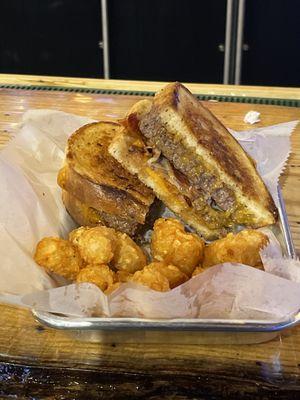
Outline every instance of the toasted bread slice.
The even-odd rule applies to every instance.
[[[86,204],[87,206],[104,213],[113,214],[120,217],[133,220],[141,224],[143,224],[149,209],[149,207],[137,200],[131,195],[125,191],[111,186],[96,184],[88,179],[83,177],[76,172],[66,163],[63,168],[59,172],[57,181],[61,188],[68,192],[82,203]]]
[[[84,126],[79,129],[69,138],[66,155],[66,162],[69,167],[82,177],[96,184],[118,189],[128,193],[136,200],[143,204],[150,206],[154,199],[153,192],[147,187],[141,183],[137,177],[133,176],[118,163],[108,152],[108,147],[111,141],[119,131],[123,129],[121,125],[113,122],[95,122]]]
[[[118,216],[102,211],[100,211],[86,205],[79,200],[68,192],[63,189],[62,194],[63,202],[68,212],[72,218],[78,225],[83,226],[92,226],[103,225],[108,226],[122,232],[126,233],[133,237],[139,226],[138,222],[132,219]]]
[[[176,187],[193,209],[193,215],[197,214],[203,223],[202,227],[195,220],[192,225],[198,230],[201,228],[203,235],[208,238],[208,231],[215,232],[220,232],[233,230],[239,225],[256,228],[274,223],[277,218],[277,210],[271,197],[262,180],[258,174],[252,161],[239,144],[213,114],[200,103],[185,87],[178,83],[168,85],[156,95],[151,106],[137,103],[128,115],[124,124],[131,132],[131,136],[137,137],[139,132],[145,146],[161,151],[162,156],[158,162],[164,161],[169,165],[168,174],[164,177]],[[177,199],[169,198],[167,206],[175,212]],[[148,181],[155,178],[148,177],[147,181],[140,179],[152,188],[157,195],[164,201],[158,194],[154,184]],[[117,156],[116,141],[112,148],[117,159],[125,165],[125,161],[121,155]],[[127,158],[126,162],[127,168],[131,170],[129,164],[135,160]],[[177,213],[188,223],[181,209],[181,214]],[[204,224],[208,230],[204,232]],[[155,169],[153,163],[150,169]],[[123,140],[122,147],[126,148]],[[141,171],[137,174],[140,178]],[[156,179],[158,169],[156,168]]]

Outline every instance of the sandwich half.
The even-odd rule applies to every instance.
[[[119,230],[133,236],[140,226],[144,224],[150,206],[154,200],[154,193],[138,179],[122,167],[108,152],[108,147],[114,137],[123,129],[121,125],[111,122],[98,122],[83,126],[69,138],[66,153],[65,163],[58,175],[58,184],[63,190],[62,197],[66,208],[74,220],[80,225],[92,225],[102,224]]]
[[[129,171],[134,174],[158,196],[173,212],[207,239],[214,239],[236,229],[240,226],[256,228],[272,224],[277,220],[277,211],[272,198],[258,173],[252,160],[218,119],[181,84],[176,82],[168,85],[154,97],[153,102],[147,100],[137,103],[122,122],[125,128],[112,142],[109,148],[109,153]]]

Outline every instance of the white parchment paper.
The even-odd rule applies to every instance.
[[[276,239],[268,229],[270,243],[261,253],[266,272],[255,269],[248,266],[228,263],[213,267],[169,292],[161,293],[133,283],[124,284],[109,296],[105,296],[95,285],[85,283],[60,286],[65,282],[55,277],[51,277],[33,261],[32,256],[38,241],[46,236],[65,236],[75,226],[62,205],[60,190],[56,182],[57,173],[63,162],[65,145],[69,135],[82,125],[92,121],[86,118],[51,110],[31,110],[24,114],[19,133],[0,154],[0,250],[1,254],[0,273],[0,302],[77,316],[125,316],[155,318],[177,318],[184,317],[281,319],[297,312],[300,308],[300,262],[282,257],[280,246]],[[258,170],[278,205],[277,182],[290,152],[290,136],[298,121],[293,121],[273,126],[242,132],[231,132],[251,156],[256,160]]]

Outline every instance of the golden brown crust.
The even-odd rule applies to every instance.
[[[219,264],[227,262],[238,263],[244,264],[255,267],[260,268],[262,267],[262,263],[260,255],[260,251],[268,242],[268,237],[262,232],[255,230],[244,230],[236,234],[230,233],[224,238],[214,242],[205,247],[204,251],[203,268],[207,268]]]
[[[153,190],[157,196],[161,200],[175,213],[207,239],[211,240],[223,236],[229,231],[233,231],[239,226],[257,228],[275,223],[278,216],[273,200],[256,170],[253,161],[244,151],[239,144],[226,129],[188,90],[178,83],[174,83],[167,86],[155,96],[151,109],[149,102],[145,105],[138,101],[128,113],[123,123],[127,128],[117,136],[109,147],[110,153],[127,169]],[[152,153],[161,153],[159,160],[149,154],[149,148],[152,148]]]
[[[45,237],[37,244],[35,252],[34,257],[35,262],[49,271],[60,275],[66,278],[71,280],[75,279],[80,270],[80,269],[84,267],[84,263],[77,248],[68,241],[55,237]]]
[[[76,281],[78,283],[82,283],[86,282],[95,284],[98,287],[104,292],[114,284],[115,276],[114,272],[107,266],[109,265],[101,264],[91,264],[82,269],[77,276]]]
[[[123,129],[120,124],[112,122],[95,122],[84,126],[79,129],[69,138],[66,157],[67,163],[73,170],[83,177],[88,179],[96,184],[110,186],[127,192],[142,203],[149,205],[153,202],[154,196],[151,190],[144,185],[135,177],[129,173],[108,153],[107,149],[113,138]]]
[[[174,265],[170,264],[166,264],[162,262],[153,261],[145,267],[144,266],[144,270],[152,271],[154,270],[159,272],[167,278],[169,283],[170,289],[172,289],[182,284],[187,281],[189,277],[177,267]]]
[[[66,209],[76,223],[81,226],[89,226],[104,225],[104,224],[99,213],[78,200],[77,198],[73,196],[67,191],[63,190],[62,193],[62,199]]]
[[[131,274],[125,270],[117,270],[115,275],[118,282],[123,283],[129,282],[132,276],[132,274]]]
[[[135,199],[134,197],[125,191],[109,186],[96,184],[88,179],[83,177],[76,172],[70,167],[70,166],[66,165],[60,170],[58,177],[58,183],[61,188],[68,192],[82,203],[99,211],[116,215],[128,219],[132,219],[140,224],[144,224],[149,207]]]
[[[162,274],[162,273],[155,269],[148,269],[147,267],[143,269],[135,272],[130,279],[130,281],[141,284],[141,285],[146,286],[147,286],[152,289],[158,291],[162,291],[162,292],[171,290],[170,289],[169,282],[166,276]]]
[[[198,276],[196,275],[200,274],[205,271],[205,267],[204,269],[201,265],[199,266],[197,266],[194,270],[192,276],[193,277]]]
[[[271,223],[277,219],[277,209],[266,187],[248,156],[239,144],[218,119],[181,84],[176,82],[168,85],[160,92],[155,97],[151,113],[155,119],[170,107],[174,109],[183,122],[189,128],[189,134],[194,137],[199,145],[207,151],[216,164],[225,174],[231,178],[232,182],[239,186],[245,195],[256,202],[263,205],[270,214],[269,218]],[[148,113],[147,119],[151,118]]]
[[[185,274],[190,277],[192,274],[196,266],[202,263],[204,250],[204,241],[195,234],[185,232],[184,225],[177,220],[172,218],[164,219],[165,218],[160,218],[155,221],[151,242],[151,252],[153,259],[164,263],[173,265],[177,267]]]
[[[84,261],[88,264],[108,264],[113,258],[116,245],[116,237],[115,230],[104,226],[98,226],[96,227],[80,227],[74,230],[69,233],[69,241],[78,249],[81,256]]]
[[[145,266],[147,261],[146,256],[142,249],[126,234],[120,232],[116,232],[116,247],[114,252],[114,256],[111,264],[116,270],[125,271],[132,274],[141,269]]]

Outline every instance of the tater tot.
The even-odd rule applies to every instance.
[[[154,227],[151,244],[151,250],[154,260],[162,261],[166,264],[175,265],[184,273],[189,277],[190,277],[195,267],[201,263],[203,258],[204,245],[204,241],[195,234],[185,232],[184,227],[178,220],[172,219],[166,219],[160,218],[155,222]]]
[[[147,286],[152,289],[158,291],[166,291],[170,290],[169,282],[167,278],[160,272],[156,270],[144,268],[143,270],[135,272],[131,279],[132,282],[134,282]]]
[[[99,226],[91,228],[83,227],[77,229],[73,231],[69,234],[69,239],[74,245],[78,247],[81,256],[87,264],[107,264],[111,261],[113,257],[117,239],[116,238],[116,233],[114,229],[109,228],[102,226]]]
[[[204,268],[226,262],[240,263],[259,268],[262,266],[261,258],[259,252],[268,242],[268,237],[260,231],[248,229],[250,230],[244,230],[236,234],[230,233],[224,238],[214,242],[205,247],[203,265]]]
[[[137,271],[142,269],[147,263],[146,256],[143,251],[126,233],[116,232],[117,238],[112,265],[115,269],[125,271],[129,273],[133,273]]]
[[[177,286],[178,286],[188,280],[188,276],[184,273],[177,267],[173,265],[167,265],[162,262],[153,262],[143,268],[145,269],[143,270],[155,270],[159,272],[165,276],[168,279],[169,285],[171,289]]]
[[[114,273],[107,265],[104,264],[100,265],[89,265],[82,269],[80,271],[76,278],[77,283],[87,282],[92,283],[99,287],[103,292],[107,290],[110,286],[114,284],[115,280]]]
[[[46,237],[40,241],[37,245],[34,257],[35,262],[49,271],[60,275],[66,278],[71,280],[75,279],[80,270],[83,266],[83,261],[79,253],[78,249],[69,242],[69,241],[54,237]]]
[[[75,245],[77,245],[79,241],[79,239],[85,231],[86,232],[90,230],[90,227],[84,226],[82,226],[76,229],[75,229],[69,233],[69,237],[68,237],[70,242],[71,242]]]
[[[206,270],[201,266],[197,266],[194,270],[192,276],[193,277],[199,274],[200,274]]]
[[[122,282],[121,283],[130,281],[130,280],[132,276],[133,275],[124,270],[118,270],[120,271],[116,271],[116,278],[118,282]]]

